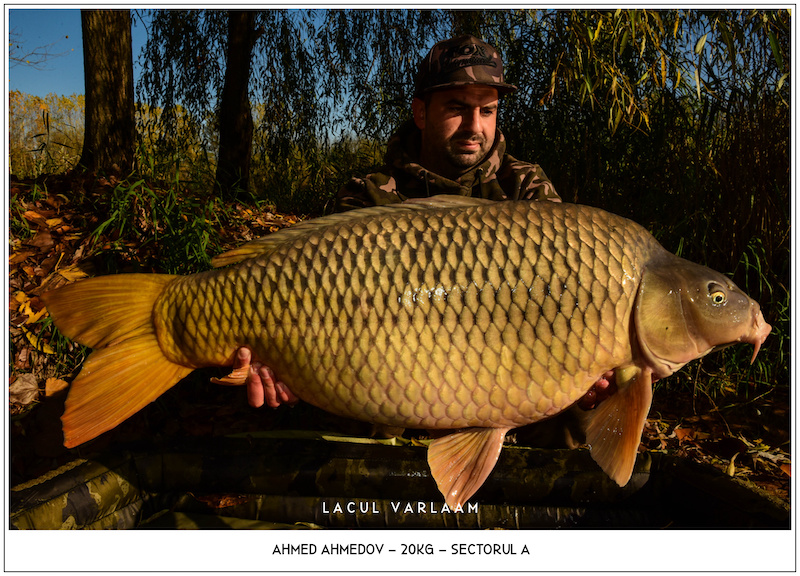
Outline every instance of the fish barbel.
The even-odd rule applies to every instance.
[[[62,334],[94,349],[71,386],[62,420],[66,447],[79,445],[120,424],[198,367],[232,365],[237,348],[246,346],[303,400],[338,415],[391,426],[451,431],[431,442],[427,453],[432,475],[449,506],[463,504],[482,484],[495,465],[508,430],[550,417],[572,407],[606,371],[615,369],[618,391],[586,414],[586,434],[593,458],[621,486],[630,479],[652,394],[652,378],[662,378],[717,347],[740,341],[754,344],[756,353],[771,329],[756,304],[723,275],[668,253],[645,229],[631,221],[596,208],[551,202],[496,202],[460,197],[436,197],[316,218],[246,244],[214,259],[218,269],[187,276],[126,274],[87,279],[43,295],[48,309]]]

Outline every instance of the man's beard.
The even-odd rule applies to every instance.
[[[450,139],[444,153],[446,160],[454,167],[464,171],[474,166],[482,160],[488,154],[491,145],[482,134],[477,134],[470,132],[457,132]],[[457,150],[458,146],[455,142],[464,141],[476,142],[480,144],[480,148],[473,152],[461,152]]]

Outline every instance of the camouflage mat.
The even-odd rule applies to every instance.
[[[201,529],[430,528],[680,527],[711,528],[790,528],[789,505],[740,480],[731,478],[713,468],[656,452],[640,453],[631,482],[622,489],[601,472],[585,450],[547,450],[507,446],[489,480],[461,511],[447,509],[428,471],[425,447],[407,441],[351,439],[321,433],[283,433],[183,440],[166,445],[137,445],[74,462],[10,490],[10,525],[12,529],[119,529],[146,528]]]

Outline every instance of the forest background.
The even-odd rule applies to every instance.
[[[668,250],[727,274],[759,303],[774,329],[753,367],[747,368],[752,351],[737,346],[705,358],[664,383],[731,406],[788,395],[790,384],[790,331],[792,24],[789,10],[514,10],[271,10],[267,11],[159,10],[125,12],[128,20],[100,23],[121,36],[132,24],[145,27],[148,41],[137,58],[142,71],[132,88],[132,155],[123,162],[88,162],[85,155],[86,96],[52,94],[44,98],[16,92],[9,93],[9,166],[12,188],[10,219],[13,250],[22,250],[50,220],[30,221],[32,207],[57,192],[63,200],[58,209],[73,214],[94,212],[79,222],[86,231],[73,262],[92,253],[108,272],[130,267],[179,274],[207,269],[213,256],[248,235],[230,233],[249,218],[252,233],[296,220],[330,211],[335,193],[351,176],[365,174],[380,165],[389,135],[408,117],[417,63],[435,42],[459,33],[473,33],[497,47],[504,57],[507,80],[520,88],[502,100],[499,121],[513,156],[541,165],[565,201],[593,205],[627,217],[647,227]],[[23,294],[12,333],[12,358],[37,337],[57,341],[46,317],[37,317],[37,303],[25,315]],[[81,186],[59,185],[55,175],[89,175]],[[229,89],[238,75],[240,90],[232,106]],[[83,359],[73,352],[72,368]],[[222,163],[232,171],[221,177]]]

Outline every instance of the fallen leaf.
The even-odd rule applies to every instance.
[[[54,208],[57,209],[68,199],[64,197],[59,195],[54,195],[50,194],[45,200],[45,202]]]
[[[790,463],[788,464],[783,464],[779,467],[784,473],[791,477],[791,465]]]
[[[692,440],[695,434],[695,430],[692,428],[680,428],[676,427],[674,430],[675,435],[678,439],[680,445],[686,440]]]
[[[785,457],[779,454],[774,454],[764,451],[758,451],[757,456],[768,460],[774,463],[787,459]]]
[[[53,247],[54,243],[52,236],[49,231],[45,230],[40,230],[32,239],[24,241],[24,245],[33,246],[43,251],[46,251]]]
[[[55,352],[50,345],[41,338],[31,332],[23,326],[20,326],[21,329],[28,340],[36,349],[47,354],[52,354]]]
[[[735,460],[738,455],[738,452],[731,457],[727,470],[727,472],[728,476],[733,477],[735,474]]]
[[[46,226],[46,219],[39,213],[32,210],[28,210],[23,213],[23,217],[27,220],[33,223]]]
[[[90,276],[87,272],[80,268],[78,264],[74,264],[56,271],[42,281],[40,286],[35,292],[43,293],[57,288],[72,282]],[[87,265],[83,264],[84,268]]]
[[[13,266],[20,263],[24,261],[29,257],[35,255],[36,253],[32,251],[22,251],[16,253],[9,257],[9,266]]]
[[[35,268],[36,275],[40,277],[45,277],[50,274],[52,270],[56,267],[58,263],[63,256],[63,253],[58,255],[54,254],[46,258],[40,262],[39,266]]]
[[[57,378],[51,377],[46,380],[45,387],[45,395],[49,397],[67,388],[69,385],[66,381]]]
[[[18,290],[13,293],[10,299],[9,304],[10,304],[9,309],[12,310],[16,310],[22,305],[29,301],[29,297],[26,295],[24,291]],[[11,308],[12,302],[16,302],[16,307]]]
[[[23,347],[17,354],[14,365],[15,368],[20,369],[30,369],[29,354],[29,347]]]
[[[25,405],[29,404],[38,398],[39,392],[37,380],[33,374],[27,373],[19,376],[9,387],[9,401],[13,403],[21,404]]]
[[[41,308],[38,312],[34,312],[31,307],[31,301],[27,299],[19,308],[19,312],[28,316],[26,323],[31,324],[37,322],[40,318],[46,314],[46,308]]]

